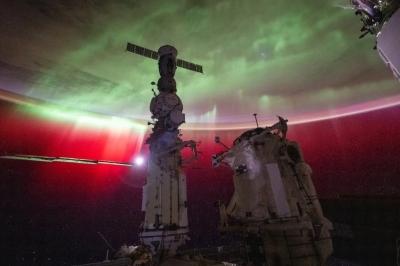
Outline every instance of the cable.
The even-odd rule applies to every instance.
[[[112,247],[109,243],[99,231],[98,233],[103,239],[111,249],[115,252],[115,249],[113,248]]]

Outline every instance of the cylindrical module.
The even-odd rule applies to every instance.
[[[297,142],[287,140],[284,136],[287,130],[286,125],[280,124],[285,121],[280,119],[279,123],[264,129],[257,128],[244,133],[236,139],[230,149],[212,157],[215,167],[220,162],[224,162],[230,166],[233,172],[235,192],[227,209],[220,206],[220,213],[221,219],[219,231],[223,233],[229,233],[242,234],[249,249],[248,259],[255,265],[267,264],[272,265],[324,265],[326,259],[332,252],[332,243],[329,232],[332,228],[330,221],[324,217],[311,179],[312,169],[305,163],[300,147]],[[283,136],[270,132],[274,129],[282,129]]]
[[[177,248],[184,243],[187,238],[188,228],[186,198],[186,178],[179,167],[179,154],[166,156],[162,159],[165,167],[163,170],[151,157],[149,161],[147,184],[146,184],[143,197],[146,199],[142,207],[145,211],[145,219],[139,236],[142,242],[150,247],[154,255],[159,251],[170,255],[174,254]],[[178,172],[174,169],[178,167]]]
[[[145,185],[143,186],[142,199],[142,205],[141,209],[142,213],[144,211],[146,211],[147,199],[147,185]]]

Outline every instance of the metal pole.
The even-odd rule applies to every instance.
[[[257,114],[256,113],[252,115],[255,117],[256,124],[258,129],[258,126],[259,128],[257,118]]]

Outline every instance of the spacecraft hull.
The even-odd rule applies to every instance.
[[[392,70],[394,76],[400,83],[400,54],[399,50],[400,44],[400,9],[398,9],[393,15],[390,19],[385,25],[377,36],[377,49],[380,56],[390,70]]]
[[[187,210],[186,178],[182,171],[180,164],[181,161],[180,150],[176,150],[174,153],[158,157],[155,153],[150,159],[148,165],[148,175],[146,183],[143,189],[143,194],[142,211],[144,211],[144,219],[139,236],[142,242],[146,245],[150,246],[154,255],[159,249],[168,254],[174,254],[177,248],[184,243],[187,238],[188,229]]]
[[[174,77],[177,66],[176,57],[178,53],[174,46],[164,45],[158,49],[158,65],[160,77],[157,84],[158,94],[153,91],[154,95],[151,101],[149,109],[152,114],[153,123],[148,123],[154,125],[152,133],[146,141],[150,149],[150,157],[148,163],[148,173],[146,182],[143,188],[142,207],[144,218],[140,228],[139,237],[142,243],[150,249],[155,262],[160,261],[162,257],[174,255],[179,246],[186,242],[188,231],[186,177],[182,170],[182,164],[197,159],[196,145],[195,141],[181,141],[179,127],[185,120],[182,101],[177,94],[176,84]],[[191,147],[194,157],[182,160],[181,150],[186,147]],[[135,45],[127,45],[135,51]]]
[[[219,201],[220,215],[221,219],[219,229],[222,234],[239,234],[244,238],[249,249],[248,255],[249,261],[256,265],[264,263],[271,266],[280,265],[324,265],[326,259],[333,251],[329,230],[333,229],[330,221],[324,217],[311,179],[312,169],[305,163],[299,143],[285,139],[287,127],[284,120],[280,118],[280,122],[271,127],[263,129],[259,128],[246,132],[235,140],[234,145],[228,150],[217,155],[213,156],[213,165],[217,167],[219,163],[228,164],[233,171],[233,178],[235,191],[227,208]],[[271,132],[276,129],[283,132],[282,137],[278,134]]]

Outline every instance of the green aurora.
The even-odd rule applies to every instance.
[[[253,123],[253,113],[258,113],[260,122],[274,121],[277,114],[294,122],[309,119],[320,119],[331,114],[341,114],[339,110],[358,106],[362,109],[365,104],[385,99],[385,106],[400,102],[399,85],[372,48],[374,43],[373,35],[362,40],[358,39],[360,25],[352,10],[340,8],[338,1],[182,1],[95,1],[60,1],[34,0],[4,4],[5,16],[0,17],[0,29],[3,34],[0,43],[0,88],[6,90],[61,106],[119,117],[131,118],[141,124],[150,119],[149,105],[152,95],[150,82],[155,81],[159,78],[156,61],[124,51],[127,41],[154,50],[165,44],[173,45],[179,50],[178,58],[202,65],[205,75],[178,68],[176,78],[179,95],[183,101],[188,127],[205,124],[211,127],[238,128]]]

